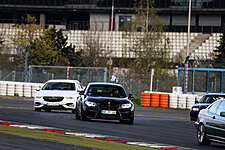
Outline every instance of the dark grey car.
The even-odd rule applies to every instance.
[[[225,100],[217,100],[206,108],[206,109],[201,110],[198,116],[198,118],[196,122],[195,123],[197,131],[197,138],[199,143],[202,144],[210,144],[211,141],[215,142],[224,143],[225,145]]]

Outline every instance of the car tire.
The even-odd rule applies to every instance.
[[[120,123],[127,124],[128,124],[132,125],[134,121],[134,117],[133,117],[129,120],[120,120]]]
[[[87,121],[88,120],[84,113],[83,109],[81,107],[81,115],[80,119],[83,121]]]
[[[191,121],[197,121],[197,118],[190,118]]]
[[[205,126],[202,124],[201,123],[198,127],[197,132],[197,138],[200,145],[209,145],[210,143],[211,142],[207,139],[205,131]]]
[[[74,109],[72,109],[72,114],[75,114],[76,112],[76,110]]]
[[[79,120],[81,119],[81,115],[80,117],[78,110],[78,107],[76,107],[75,112],[75,117],[78,121]]]
[[[134,121],[134,117],[133,117],[126,123],[132,125]]]
[[[45,109],[46,112],[51,112],[51,109]]]
[[[37,111],[41,111],[41,108],[36,108],[33,110]]]

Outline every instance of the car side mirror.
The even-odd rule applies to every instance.
[[[40,91],[40,88],[37,88],[36,91]]]
[[[195,100],[195,104],[198,104],[200,102],[197,100]]]
[[[220,116],[225,117],[225,112],[220,112]]]
[[[128,98],[134,98],[135,96],[133,94],[129,94]]]

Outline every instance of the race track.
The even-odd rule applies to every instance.
[[[198,144],[196,137],[196,133],[194,123],[188,120],[189,114],[189,110],[173,110],[165,109],[143,108],[135,108],[135,120],[133,125],[120,124],[119,121],[113,121],[97,120],[87,121],[75,120],[75,116],[69,111],[35,112],[33,109],[33,102],[25,100],[8,100],[0,99],[0,120],[11,121],[23,123],[36,125],[47,126],[72,130],[91,133],[109,135],[114,136],[118,136],[124,138],[134,140],[139,140],[147,142],[155,142],[160,143],[180,146],[189,148],[207,150],[220,150],[225,149],[225,145],[213,143],[209,146],[203,146]]]

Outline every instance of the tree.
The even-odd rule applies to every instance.
[[[31,44],[29,52],[29,63],[33,65],[52,65],[57,58],[59,54],[59,52],[56,47],[55,47],[53,42],[50,38],[45,35],[47,31],[45,31],[43,36],[34,40]]]
[[[27,46],[30,46],[31,42],[33,42],[38,36],[42,34],[43,30],[43,29],[42,25],[37,25],[36,23],[37,19],[33,16],[29,14],[27,14],[25,18],[23,16],[24,23],[20,24],[17,24],[18,31],[15,35],[11,36],[11,40],[12,40],[17,52],[17,54],[23,54]]]
[[[91,31],[87,34],[84,34],[83,36],[84,40],[84,44],[85,46],[79,51],[82,53],[82,57],[83,61],[82,62],[82,66],[95,67],[107,67],[110,65],[111,65],[109,61],[110,61],[110,56],[112,52],[112,50],[110,50],[107,44],[103,44],[102,40],[101,42],[101,37],[99,32]]]
[[[170,42],[165,33],[165,28],[159,17],[158,17],[156,9],[154,8],[155,0],[135,0],[134,7],[136,14],[135,18],[129,24],[126,31],[131,31],[129,32],[125,32],[123,36],[128,42],[124,45],[125,49],[123,50],[129,54],[133,61],[129,66],[129,73],[125,73],[127,77],[134,78],[142,80],[147,88],[149,87],[151,70],[154,69],[154,74],[153,89],[156,88],[157,82],[154,81],[159,81],[159,85],[166,83],[167,86],[162,86],[163,88],[157,90],[164,91],[171,91],[172,86],[176,86],[176,77],[174,73],[168,71],[173,65],[172,59],[170,57]]]
[[[80,63],[78,59],[81,54],[75,52],[75,46],[69,45],[68,44],[67,39],[68,41],[68,37],[64,37],[64,36],[61,29],[57,31],[55,27],[56,26],[53,26],[43,31],[43,35],[42,35],[38,38],[36,38],[32,43],[31,41],[31,45],[29,53],[29,60],[31,64],[38,65],[66,65],[77,66],[78,63]]]
[[[23,19],[24,23],[20,24],[17,24],[18,31],[12,36],[9,38],[11,39],[16,50],[17,56],[16,58],[15,56],[15,63],[16,61],[18,66],[23,66],[24,64],[24,60],[25,52],[26,48],[31,46],[30,44],[37,38],[42,34],[43,30],[43,26],[41,25],[37,25],[36,23],[37,19],[33,16],[29,14],[27,14],[25,18],[24,16]]]
[[[220,45],[217,47],[216,48],[213,53],[212,56],[213,54],[213,59],[212,61],[213,67],[218,68],[225,68],[225,29],[224,27],[223,34],[221,37],[220,42],[219,40]]]
[[[61,29],[58,31],[56,31],[55,25],[51,30],[53,38],[54,40],[55,38],[55,44],[57,48],[61,52],[58,60],[59,61],[55,62],[59,64],[62,60],[66,61],[66,65],[74,66],[78,66],[80,65],[82,60],[81,59],[81,52],[75,52],[75,46],[70,43],[69,45],[68,42],[68,38],[67,36],[65,37],[62,32],[62,29]]]
[[[130,24],[130,26],[131,32],[128,32],[123,36],[126,37],[132,38],[137,37],[134,44],[129,47],[129,51],[134,52],[134,54],[137,59],[133,62],[132,67],[134,72],[143,73],[141,74],[149,73],[151,69],[155,69],[156,73],[162,73],[162,69],[167,69],[170,67],[171,63],[169,55],[170,49],[170,45],[169,40],[166,36],[164,30],[165,32],[165,28],[157,15],[157,13],[154,7],[154,0],[136,0],[135,3],[135,8],[136,14],[135,18]]]

